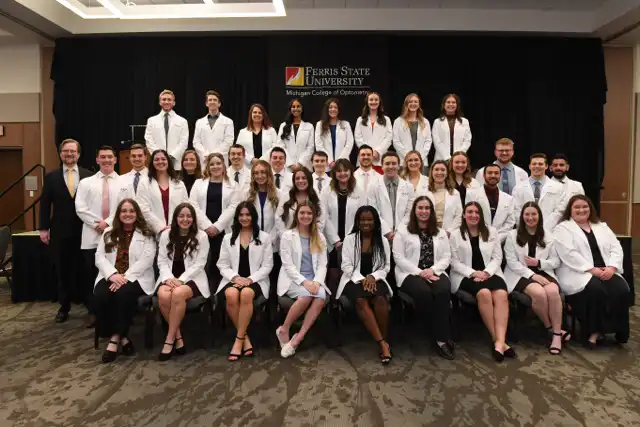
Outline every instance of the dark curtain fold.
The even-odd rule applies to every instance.
[[[176,111],[189,121],[192,136],[195,120],[205,114],[204,95],[208,89],[217,89],[223,96],[222,112],[234,119],[236,132],[246,125],[248,107],[256,101],[273,108],[274,94],[284,91],[284,80],[276,87],[277,79],[268,79],[270,65],[286,51],[291,55],[289,64],[309,63],[308,51],[299,59],[299,45],[320,46],[327,40],[332,41],[326,49],[312,48],[318,64],[332,55],[331,50],[349,46],[375,46],[381,55],[371,55],[371,62],[386,57],[386,88],[380,89],[387,113],[393,120],[399,114],[405,95],[415,91],[422,99],[425,115],[431,122],[438,116],[441,98],[450,91],[459,94],[473,133],[470,155],[475,169],[493,161],[494,140],[507,136],[515,141],[515,163],[528,170],[529,154],[543,152],[549,155],[564,152],[571,160],[570,176],[583,182],[587,194],[597,203],[604,172],[603,104],[606,100],[606,82],[601,40],[587,39],[516,37],[405,35],[378,34],[374,36],[358,34],[328,35],[303,33],[286,35],[254,35],[238,36],[78,38],[57,40],[52,76],[55,82],[54,109],[56,120],[56,141],[71,137],[79,140],[85,151],[80,163],[90,167],[94,164],[93,153],[100,144],[116,145],[130,138],[129,124],[145,124],[148,117],[159,112],[157,97],[162,89],[169,88],[176,93]],[[354,121],[361,108],[355,105],[344,118]],[[277,126],[285,106],[270,115]],[[306,119],[314,123],[319,118],[316,111]],[[294,37],[296,49],[290,49]]]

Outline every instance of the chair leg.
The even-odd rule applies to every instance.
[[[213,301],[209,301],[208,303],[209,317],[208,321],[209,325],[210,339],[211,348],[214,348],[215,344],[215,310]]]
[[[155,311],[152,306],[150,309],[148,309],[145,315],[145,348],[150,351],[153,347],[153,336],[155,320]]]

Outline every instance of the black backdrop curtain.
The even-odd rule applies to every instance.
[[[189,121],[192,136],[195,120],[205,114],[204,93],[213,88],[223,95],[223,112],[234,120],[236,133],[246,125],[250,103],[258,102],[268,106],[271,118],[278,126],[286,111],[286,102],[291,96],[284,96],[284,66],[335,66],[350,61],[359,67],[372,67],[371,89],[381,92],[387,114],[393,119],[398,116],[406,93],[415,92],[421,97],[426,117],[432,122],[439,112],[441,98],[450,91],[459,94],[466,117],[470,120],[473,137],[470,153],[473,166],[477,168],[493,160],[494,141],[507,136],[515,141],[515,163],[528,170],[528,156],[534,152],[567,154],[571,162],[570,176],[583,182],[587,194],[597,203],[603,175],[604,134],[603,127],[603,105],[606,100],[606,83],[602,45],[597,39],[468,36],[325,34],[291,34],[230,36],[74,38],[57,40],[52,70],[57,143],[66,137],[79,140],[85,152],[80,161],[85,166],[92,167],[94,149],[103,144],[119,147],[120,142],[130,139],[129,124],[145,124],[148,117],[159,113],[158,94],[167,87],[176,93],[176,111]],[[339,97],[347,106],[344,117],[353,124],[364,102],[363,97]],[[316,123],[323,98],[303,98],[307,120]]]

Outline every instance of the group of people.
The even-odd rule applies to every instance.
[[[387,365],[393,358],[388,339],[389,300],[400,292],[411,298],[438,355],[450,360],[456,356],[450,329],[451,296],[464,292],[475,298],[481,317],[492,338],[492,357],[497,361],[518,357],[506,340],[510,292],[521,292],[531,297],[533,310],[549,333],[549,352],[557,356],[572,335],[562,328],[563,295],[578,317],[587,347],[597,347],[605,333],[614,332],[617,342],[627,343],[629,286],[622,277],[623,252],[614,232],[598,218],[580,183],[568,178],[569,162],[563,154],[552,157],[550,166],[545,154],[530,155],[529,174],[511,162],[515,143],[506,137],[495,142],[496,161],[473,174],[466,151],[471,143],[471,133],[456,95],[447,95],[442,102],[442,113],[431,129],[415,93],[406,97],[401,116],[391,125],[377,93],[369,93],[353,136],[349,122],[339,120],[338,100],[329,99],[315,130],[302,119],[302,103],[292,99],[286,119],[276,134],[263,107],[255,103],[250,109],[248,123],[234,140],[233,122],[220,113],[221,97],[211,90],[205,99],[210,113],[197,121],[192,150],[186,148],[188,124],[172,110],[176,99],[169,90],[160,94],[161,114],[148,119],[145,145],[135,143],[130,149],[131,171],[123,175],[115,174],[116,151],[108,146],[100,147],[95,158],[100,169],[95,175],[77,165],[82,145],[70,138],[59,144],[62,168],[46,175],[41,204],[40,239],[53,248],[61,306],[55,322],[67,321],[73,286],[86,290],[86,304],[90,314],[88,326],[97,326],[99,335],[110,339],[101,359],[106,363],[135,352],[128,333],[140,295],[155,295],[169,329],[158,359],[167,360],[186,351],[180,327],[189,298],[221,296],[237,333],[228,355],[229,362],[255,355],[247,332],[258,295],[272,301],[283,295],[294,300],[282,325],[275,330],[283,358],[292,356],[326,305],[348,299],[379,348],[380,361]],[[355,138],[358,149],[357,169],[348,159]],[[433,142],[436,148],[436,160],[427,169],[427,156]],[[303,316],[302,327],[291,336],[293,323]],[[84,259],[84,269],[76,268],[77,259]]]

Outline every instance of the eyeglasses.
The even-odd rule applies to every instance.
[[[505,149],[499,150],[501,149],[496,149],[497,152],[502,153],[509,153],[513,151],[512,149]]]

